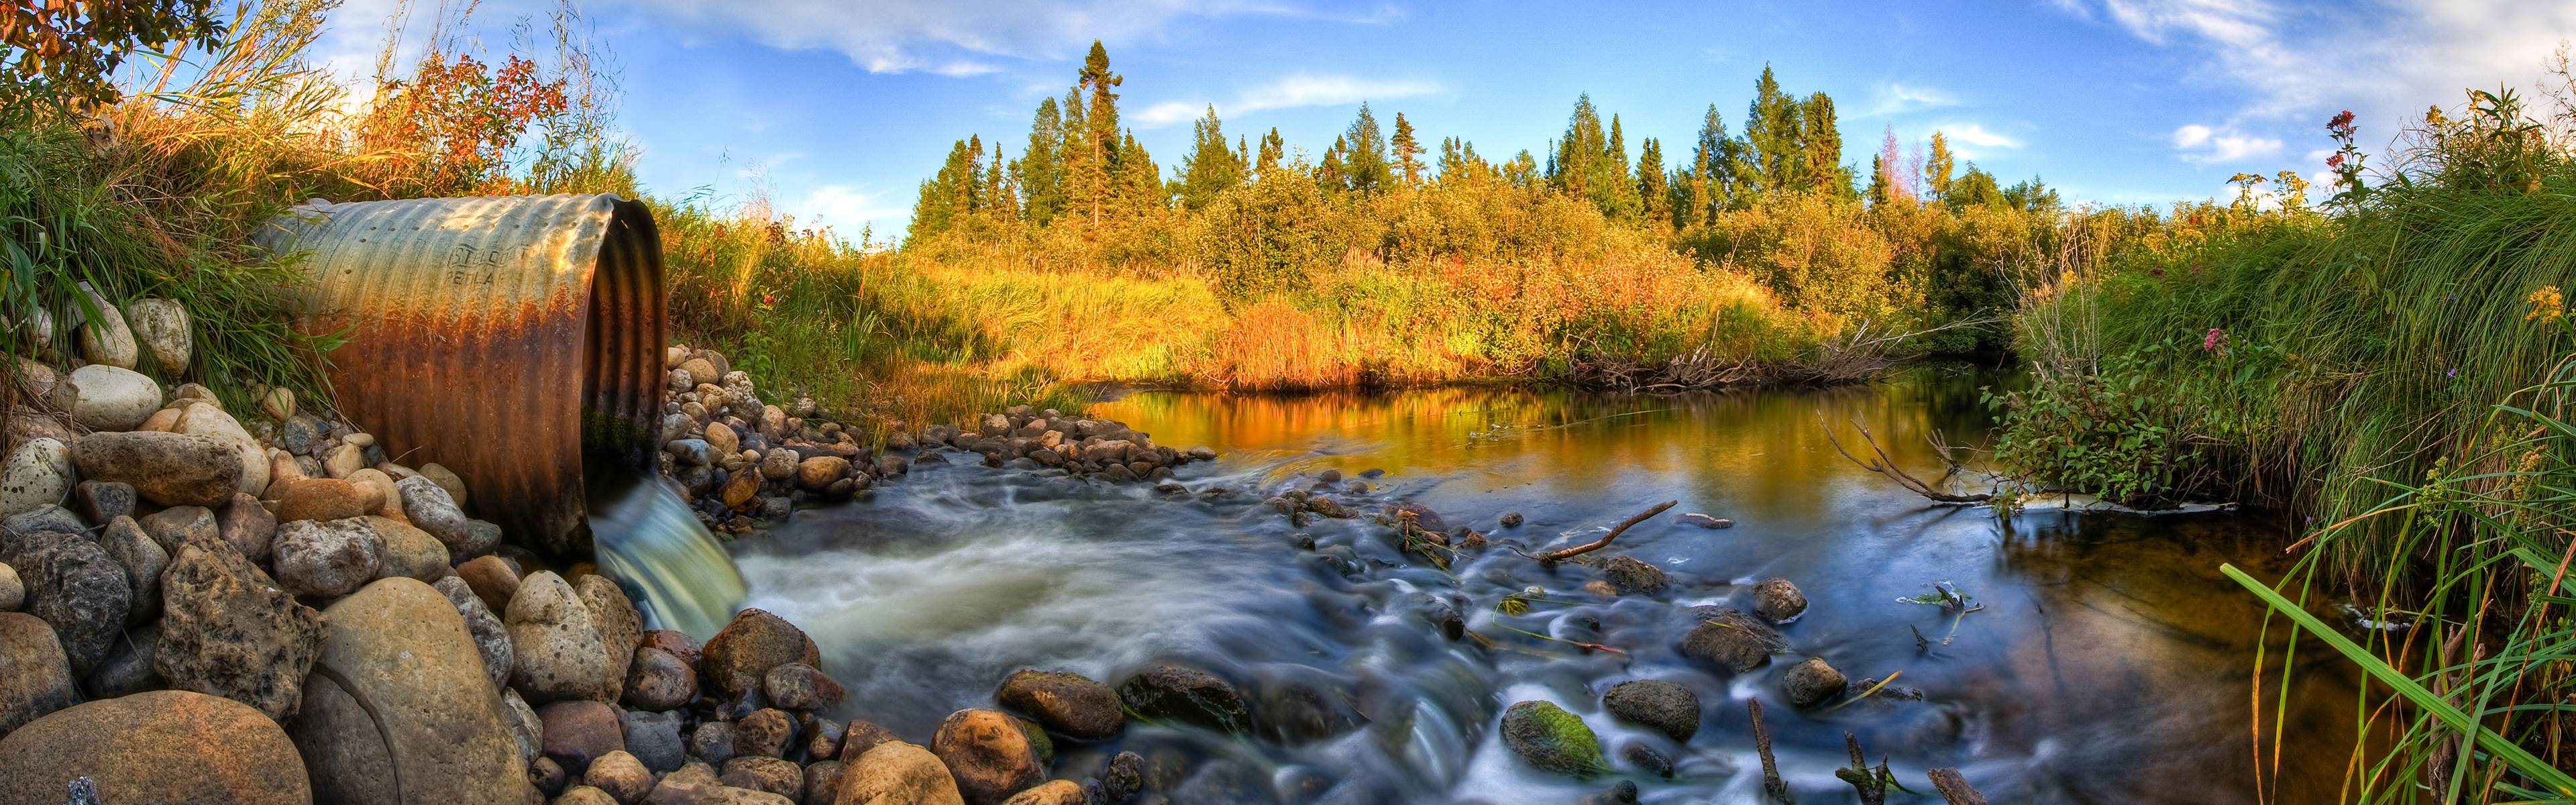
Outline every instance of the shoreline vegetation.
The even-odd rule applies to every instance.
[[[2031,373],[2029,387],[1992,396],[2005,431],[1988,460],[2021,488],[2082,490],[2144,509],[2188,499],[2238,500],[2300,518],[2301,569],[2274,594],[2351,639],[2338,647],[2369,671],[2344,799],[2369,802],[2567,800],[2576,658],[2566,579],[2576,486],[2565,397],[2576,340],[2563,289],[2576,287],[2576,116],[2563,47],[2551,91],[2529,98],[2501,89],[2430,109],[2382,154],[2365,153],[2349,113],[2329,123],[2331,180],[2239,174],[2239,198],[2151,207],[2068,206],[2038,178],[2008,184],[1954,155],[1940,134],[1918,149],[1886,135],[1865,162],[1841,140],[1831,96],[1788,92],[1766,67],[1733,130],[1714,104],[1694,142],[1627,141],[1619,116],[1578,97],[1561,139],[1499,159],[1368,106],[1319,157],[1268,133],[1228,132],[1211,108],[1179,161],[1158,162],[1118,123],[1120,77],[1097,46],[1064,97],[1041,102],[1025,137],[968,135],[924,184],[901,246],[800,225],[761,201],[657,196],[636,186],[633,149],[613,139],[614,79],[571,6],[530,24],[507,53],[460,48],[463,15],[432,20],[425,56],[397,66],[404,32],[390,34],[378,73],[352,88],[303,61],[332,0],[283,0],[222,15],[198,1],[40,61],[14,46],[0,104],[0,238],[11,277],[0,293],[21,356],[60,365],[103,306],[176,299],[196,319],[193,353],[142,356],[135,368],[168,386],[194,377],[232,411],[255,411],[274,387],[327,412],[329,338],[292,334],[284,313],[295,264],[246,247],[253,226],[310,197],[344,201],[447,195],[612,192],[652,203],[664,237],[674,340],[720,351],[768,393],[820,401],[878,436],[1013,405],[1078,410],[1080,383],[1119,382],[1247,392],[1501,381],[1638,391],[1864,378],[1892,362],[1939,355],[2010,355]],[[2253,667],[2258,716],[2292,663],[2266,656]],[[2340,737],[2256,734],[2263,752]],[[182,58],[116,60],[149,45]]]

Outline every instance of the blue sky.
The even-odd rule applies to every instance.
[[[675,197],[701,189],[730,204],[765,197],[776,211],[884,240],[901,231],[919,181],[937,168],[953,141],[976,133],[1017,155],[1038,100],[1063,94],[1093,39],[1105,41],[1121,86],[1124,119],[1160,164],[1178,165],[1195,116],[1214,103],[1230,137],[1278,128],[1290,144],[1318,157],[1366,101],[1385,124],[1402,111],[1428,141],[1462,135],[1491,157],[1546,149],[1582,92],[1622,120],[1631,150],[1649,136],[1683,159],[1710,104],[1738,132],[1755,77],[1767,62],[1787,91],[1835,97],[1849,161],[1864,165],[1887,129],[1910,145],[1941,129],[1970,159],[2008,182],[2037,175],[2079,202],[2155,203],[2217,195],[2237,171],[2318,170],[2327,149],[2323,121],[2344,108],[2358,113],[2366,150],[2378,151],[2427,105],[2457,106],[2465,87],[2509,86],[2534,96],[2551,52],[2576,34],[2576,2],[2465,0],[2297,4],[2239,0],[2041,0],[2037,2],[1688,2],[1599,5],[1254,0],[1105,2],[942,0],[595,0],[581,9],[617,63],[620,129],[643,150],[642,177],[651,193]],[[324,46],[332,66],[354,74],[371,65],[396,0],[353,0],[334,15]],[[492,30],[549,7],[534,0],[486,0],[474,22]]]

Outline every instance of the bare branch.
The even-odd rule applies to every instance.
[[[1599,540],[1592,543],[1562,550],[1540,554],[1536,558],[1544,565],[1551,565],[1579,555],[1606,547],[1618,536],[1632,526],[1663,512],[1676,505],[1678,501],[1667,501],[1620,523]]]
[[[1820,410],[1819,419],[1835,449],[1847,459],[1864,469],[1885,476],[1907,490],[1936,502],[1958,504],[1982,503],[1991,499],[1991,494],[1955,495],[1940,491],[1899,469],[1895,461],[1876,441],[1869,429],[1857,421],[1853,422],[1875,455],[1874,459],[1865,461],[1855,456],[1842,445],[1830,426],[1825,424]]]

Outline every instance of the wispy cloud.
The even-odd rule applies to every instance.
[[[1867,114],[1876,115],[1893,114],[1929,108],[1955,106],[1960,103],[1956,96],[1946,91],[1936,88],[1893,83],[1880,85],[1874,92]]]
[[[2180,127],[2172,133],[2171,140],[2184,161],[2203,165],[2233,162],[2249,158],[2274,156],[2281,152],[2283,144],[2281,140],[2230,132],[2224,132],[2197,124]]]
[[[1984,130],[1981,125],[1971,123],[1963,127],[1943,127],[1942,129],[1947,137],[1984,147],[1995,148],[2020,148],[2023,144],[2020,140]]]
[[[887,191],[866,191],[850,185],[831,184],[819,187],[809,193],[801,206],[818,223],[843,226],[861,224],[877,219],[895,218],[906,215],[908,211],[899,207],[886,205],[883,200],[888,195]]]
[[[1341,75],[1322,75],[1298,73],[1243,91],[1234,102],[1214,104],[1223,115],[1237,115],[1271,109],[1311,106],[1334,106],[1435,94],[1445,90],[1445,86],[1433,81],[1405,79],[1372,79]],[[1149,128],[1194,119],[1210,104],[1171,101],[1155,104],[1134,117],[1141,127]]]
[[[870,0],[862,3],[845,0],[643,0],[642,5],[691,24],[735,29],[764,44],[787,49],[824,48],[838,50],[871,72],[931,72],[949,75],[976,75],[1002,69],[983,57],[1056,58],[1073,55],[1093,40],[1128,41],[1154,38],[1187,19],[1247,15],[1289,16],[1378,25],[1402,17],[1389,6],[1355,16],[1333,15],[1262,0],[976,0]]]

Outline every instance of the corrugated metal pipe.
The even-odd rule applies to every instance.
[[[501,525],[509,540],[551,557],[586,557],[593,550],[584,510],[584,450],[606,451],[649,472],[667,329],[659,235],[647,205],[610,194],[426,199],[332,204],[318,199],[264,227],[255,240],[276,254],[304,253],[300,267],[311,277],[298,329],[347,339],[325,358],[343,416],[376,436],[394,462],[410,465],[441,463],[465,479],[478,516]]]

